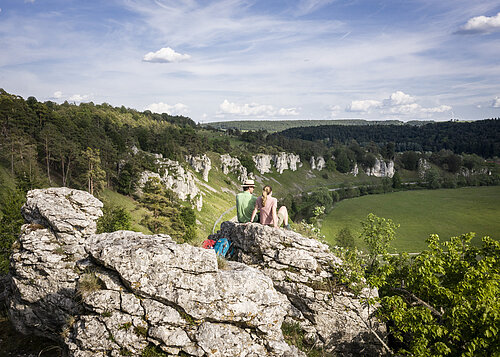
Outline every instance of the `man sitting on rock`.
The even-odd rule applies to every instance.
[[[256,198],[253,193],[255,187],[254,180],[246,179],[242,186],[243,192],[236,195],[236,200],[237,218],[239,223],[246,223],[251,221],[251,218],[254,207],[255,206]],[[258,222],[258,217],[255,217],[254,221]]]

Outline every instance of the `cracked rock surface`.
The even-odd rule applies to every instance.
[[[307,238],[297,233],[254,223],[246,225],[227,221],[222,223],[221,228],[214,238],[225,237],[233,241],[237,260],[260,270],[272,280],[275,288],[287,297],[287,314],[284,321],[298,323],[306,333],[306,337],[316,346],[324,349],[333,355],[352,356],[375,356],[383,354],[382,346],[370,331],[374,330],[382,337],[385,333],[385,328],[372,316],[374,311],[364,304],[362,298],[378,296],[377,290],[364,289],[360,298],[334,283],[335,279],[331,266],[342,266],[342,260],[332,254],[327,245],[316,240]]]
[[[19,331],[47,336],[64,346],[66,354],[70,356],[99,356],[142,355],[146,349],[156,348],[167,355],[210,356],[304,356],[296,348],[287,344],[284,340],[281,328],[289,303],[285,296],[276,290],[272,279],[260,270],[239,262],[227,262],[225,269],[220,269],[214,252],[185,244],[177,244],[167,235],[147,235],[129,231],[95,234],[96,221],[101,215],[102,204],[88,193],[63,188],[30,191],[23,212],[27,222],[11,257],[10,293],[8,298],[10,319]]]

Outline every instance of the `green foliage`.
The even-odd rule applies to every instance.
[[[425,172],[424,179],[427,188],[432,189],[437,189],[441,187],[441,178],[438,170],[434,168],[431,168]]]
[[[82,163],[86,168],[84,175],[85,179],[87,183],[88,192],[93,195],[99,193],[104,188],[105,184],[106,172],[101,168],[100,149],[95,150],[87,146],[87,149],[82,152]]]
[[[354,237],[351,231],[348,227],[343,227],[339,232],[336,237],[336,241],[338,246],[351,249],[355,248],[355,242]]]
[[[351,163],[345,151],[341,151],[336,158],[335,162],[337,170],[342,173],[346,173],[350,171],[351,169]]]
[[[378,217],[374,214],[370,213],[362,224],[363,230],[361,236],[367,246],[369,258],[369,264],[370,268],[374,268],[377,264],[379,255],[386,256],[389,252],[390,242],[395,239],[396,230],[399,226],[398,224],[394,224],[392,220]]]
[[[146,183],[143,189],[143,194],[139,201],[151,212],[140,222],[148,227],[153,233],[166,233],[178,241],[183,242],[191,241],[195,239],[197,235],[196,228],[196,217],[194,211],[190,208],[182,207],[172,191],[164,189],[158,177],[151,177]]]
[[[151,344],[147,346],[146,346],[142,352],[141,355],[141,357],[165,357],[168,355],[164,352],[158,347],[152,344]]]
[[[402,154],[400,159],[402,165],[404,169],[412,171],[417,170],[418,166],[419,156],[420,155],[413,151],[407,151]]]
[[[100,217],[97,222],[97,233],[112,232],[120,230],[131,230],[131,217],[129,212],[127,212],[125,208],[121,207],[107,207],[105,206],[103,210],[103,216]]]
[[[305,352],[306,356],[311,357],[318,357],[329,356],[325,352],[319,349],[314,347],[314,342],[307,340],[305,331],[300,327],[299,323],[295,322],[282,322],[281,328],[285,340],[288,344],[296,346],[299,350]]]
[[[392,179],[392,188],[396,189],[400,189],[402,185],[402,182],[401,177],[397,171],[396,171],[393,176]]]
[[[252,173],[256,172],[256,167],[251,155],[247,154],[241,154],[243,155],[239,155],[238,158],[240,161],[241,165],[245,167],[246,168],[248,173]]]
[[[12,249],[12,245],[17,239],[20,233],[20,229],[24,221],[24,220],[21,214],[21,208],[25,201],[25,193],[20,190],[8,190],[0,199],[0,249],[0,274],[7,274],[9,269],[9,259]]]
[[[399,354],[419,356],[494,356],[500,353],[499,335],[500,325],[500,243],[484,236],[481,247],[476,247],[470,244],[473,234],[469,233],[441,243],[437,235],[431,235],[427,242],[429,248],[413,258],[405,254],[390,258],[380,275],[384,281],[380,289],[385,295],[381,300],[381,307],[378,312],[380,318],[389,323],[391,334],[400,342]]]

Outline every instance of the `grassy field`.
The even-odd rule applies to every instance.
[[[322,231],[328,241],[334,243],[338,231],[344,227],[349,227],[352,233],[357,237],[361,231],[361,221],[365,219],[368,213],[373,213],[380,217],[389,218],[400,225],[396,238],[392,245],[399,251],[416,252],[420,251],[426,247],[425,240],[432,233],[438,234],[442,240],[468,232],[476,232],[475,242],[479,242],[481,237],[487,235],[495,239],[500,239],[500,187],[495,187],[480,187],[452,189],[408,191],[379,195],[365,196],[342,201],[335,206],[322,222]],[[362,248],[362,241],[356,240],[357,246]]]

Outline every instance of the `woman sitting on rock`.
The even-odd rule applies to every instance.
[[[272,187],[268,185],[263,187],[262,196],[257,198],[250,222],[252,222],[259,209],[260,211],[260,223],[264,225],[268,225],[272,226],[276,228],[281,226],[283,224],[286,229],[290,229],[290,226],[288,222],[288,214],[286,206],[281,206],[277,212],[277,199],[272,196]]]

